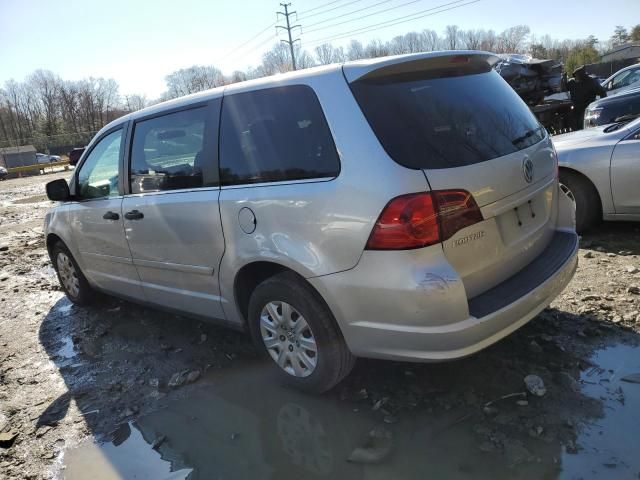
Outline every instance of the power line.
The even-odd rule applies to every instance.
[[[411,0],[411,1],[375,12],[359,17],[358,18],[336,23],[319,28],[306,31],[305,33],[310,33],[341,25],[373,16],[390,11],[409,5],[423,1],[425,0]],[[392,0],[385,0],[369,7],[358,10],[360,11],[385,3]],[[357,10],[351,13],[359,12]],[[342,16],[350,15],[346,14]],[[340,17],[334,17],[339,19]],[[318,22],[317,24],[323,22]]]
[[[332,4],[338,3],[345,0],[336,0],[329,2],[307,10],[300,12],[303,15],[309,12],[311,12],[327,6],[334,5]]]
[[[276,28],[280,28],[286,30],[288,35],[288,40],[280,40],[284,43],[289,45],[292,62],[292,66],[294,71],[296,70],[296,66],[294,50],[294,43],[301,40],[297,39],[293,40],[291,33],[292,29],[300,27],[300,24],[291,26],[290,21],[290,16],[295,14],[295,11],[289,13],[288,7],[291,6],[291,2],[286,4],[282,3],[280,5],[284,8],[285,12],[278,11],[276,15],[284,15],[286,22],[286,27],[277,25]]]
[[[382,29],[404,23],[434,15],[480,2],[482,0],[475,0],[460,4],[457,4],[465,0],[457,0],[455,1],[444,4],[419,12],[369,26],[314,40],[310,41],[307,45],[314,45],[326,42],[328,41],[341,39],[349,36],[355,33],[360,34],[366,33],[378,29]],[[421,13],[432,11],[423,15],[415,16]],[[442,8],[450,5],[454,5],[448,8]],[[414,17],[412,18],[406,19],[409,17]],[[433,10],[439,10],[434,12]]]
[[[359,2],[363,0],[353,0],[349,2],[348,3],[331,8],[326,10],[302,17],[300,20],[305,20],[308,18],[314,17],[315,16],[324,14],[338,9],[343,8],[352,4]]]
[[[383,0],[379,2],[369,6],[358,9],[348,13],[343,14],[333,17],[308,25],[306,27],[311,27],[334,20],[360,12],[369,9],[373,8],[384,3],[388,3],[394,0]]]
[[[221,59],[225,59],[229,57],[231,54],[236,52],[242,49],[242,47],[243,47],[259,37],[270,29],[275,26],[277,22],[274,22],[256,34],[248,40],[244,42],[225,54]]]

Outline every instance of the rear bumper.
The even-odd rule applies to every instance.
[[[578,236],[572,231],[557,230],[547,248],[529,265],[509,279],[477,297],[468,300],[461,280],[445,259],[439,246],[410,251],[388,252],[365,251],[357,267],[349,271],[308,279],[323,296],[337,319],[349,348],[356,356],[413,361],[434,361],[460,358],[474,353],[496,342],[522,326],[548,306],[570,281],[577,267]],[[409,269],[399,269],[398,265],[409,265]]]

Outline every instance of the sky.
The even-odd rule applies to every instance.
[[[111,0],[107,2],[91,0],[0,0],[0,85],[10,78],[20,81],[36,69],[49,69],[68,81],[91,77],[113,78],[119,83],[121,95],[140,94],[156,99],[165,89],[164,77],[173,71],[196,64],[214,65],[227,74],[235,70],[259,65],[262,54],[283,37],[282,29],[276,38],[276,10],[282,10],[277,0]],[[420,31],[427,28],[442,33],[446,25],[455,24],[464,29],[492,29],[499,32],[513,25],[527,24],[536,36],[548,34],[555,38],[585,38],[591,34],[602,40],[609,39],[616,25],[630,26],[640,22],[640,0],[617,0],[614,7],[601,0],[481,0],[446,11],[441,11],[461,3],[437,8],[453,0],[292,0],[291,10],[298,12],[296,23],[303,27],[295,32],[304,47],[312,51],[316,41],[373,25],[424,11],[428,16],[391,26],[353,34],[332,42],[336,46],[345,45],[353,38],[365,43],[374,38],[386,40],[409,31]]]

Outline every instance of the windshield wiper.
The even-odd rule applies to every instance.
[[[512,143],[514,146],[518,146],[518,145],[534,135],[541,129],[539,128],[535,129],[532,129],[528,131],[523,135],[513,140]]]

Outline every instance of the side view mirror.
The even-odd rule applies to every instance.
[[[46,184],[46,193],[48,198],[53,201],[68,201],[71,197],[69,186],[65,179],[57,179]]]

